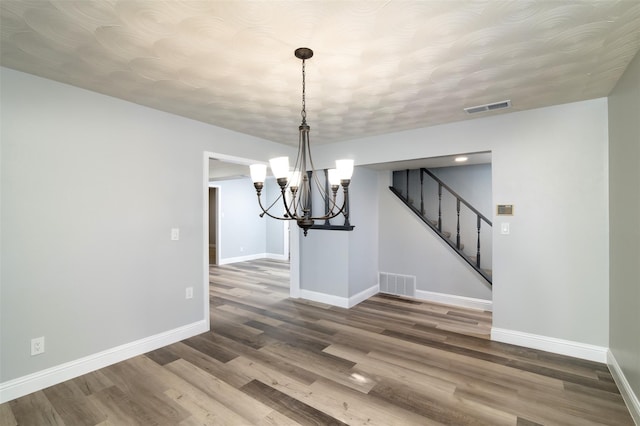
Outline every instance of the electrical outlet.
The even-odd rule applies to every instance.
[[[179,228],[172,228],[171,231],[171,240],[175,241],[179,240],[180,236],[180,233]]]
[[[187,299],[192,299],[193,297],[193,287],[188,287],[186,288],[185,297]]]
[[[45,352],[45,338],[43,337],[39,337],[37,338],[33,338],[31,341],[31,356],[37,355],[41,354]]]

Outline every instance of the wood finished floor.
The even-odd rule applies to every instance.
[[[631,418],[605,365],[489,341],[491,314],[378,295],[349,310],[288,299],[288,263],[269,260],[260,260],[210,268],[211,331],[0,405],[0,425],[296,425],[432,425],[633,425]]]

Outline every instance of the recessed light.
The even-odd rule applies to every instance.
[[[454,161],[457,162],[466,162],[468,159],[468,157],[464,156],[458,156],[460,157],[456,157]]]

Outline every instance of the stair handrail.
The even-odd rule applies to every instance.
[[[470,265],[491,285],[492,283],[492,278],[481,266],[481,226],[482,220],[492,228],[492,222],[468,202],[465,200],[445,183],[426,168],[413,169],[419,171],[420,183],[420,209],[414,206],[409,197],[409,185],[410,181],[409,176],[411,170],[406,169],[406,198],[401,194],[400,190],[393,186],[388,188],[429,227]],[[461,204],[465,205],[476,217],[477,224],[476,227],[477,237],[476,252],[475,259],[465,254],[461,243],[460,210]],[[456,231],[456,240],[454,244],[449,238],[451,234],[442,231],[441,213],[442,193],[442,187],[456,198],[456,212],[457,216]],[[430,176],[438,185],[438,220],[433,222],[426,217],[424,207],[423,189],[424,181],[424,174]]]
[[[420,168],[421,172],[427,174],[453,195],[456,199],[463,203],[466,206],[480,218],[492,227],[492,222],[463,198],[447,185],[440,179],[427,169],[425,168]]]

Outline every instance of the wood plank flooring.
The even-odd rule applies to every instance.
[[[288,299],[288,263],[269,260],[260,260],[210,268],[211,331],[0,405],[0,425],[333,425],[582,425],[634,425],[606,365],[488,341],[491,319],[490,313],[378,295],[349,310],[314,303]]]

